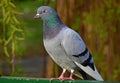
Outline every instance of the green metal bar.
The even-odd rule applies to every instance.
[[[66,81],[56,80],[51,80],[47,78],[33,78],[19,77],[0,77],[0,83],[120,83],[120,82],[103,82],[97,81],[83,80],[77,80],[69,81],[71,80]]]

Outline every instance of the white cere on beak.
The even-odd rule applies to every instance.
[[[38,13],[33,17],[35,18],[39,18],[40,16],[40,14]]]
[[[36,14],[38,16],[41,14]]]

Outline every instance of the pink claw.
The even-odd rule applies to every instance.
[[[66,69],[63,69],[63,71],[59,77],[57,78],[51,78],[51,80],[63,80],[61,81],[68,80],[75,80],[71,77],[73,76],[73,72],[71,72],[70,77],[64,77],[64,75],[66,71]]]
[[[75,80],[73,78],[67,77],[63,77],[61,78],[51,78],[51,80],[63,80],[61,81],[68,80]]]

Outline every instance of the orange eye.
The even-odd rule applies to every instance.
[[[46,13],[47,11],[48,10],[43,10],[42,13]]]

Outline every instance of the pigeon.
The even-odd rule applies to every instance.
[[[103,81],[103,79],[99,73],[98,72],[94,64],[93,58],[92,57],[83,40],[79,34],[75,31],[65,25],[61,20],[56,11],[52,8],[48,6],[42,6],[37,9],[37,13],[34,17],[34,18],[38,18],[42,19],[43,23],[43,38],[44,46],[46,50],[51,57],[55,62],[55,63],[59,65],[63,70],[61,74],[58,78],[52,78],[52,80],[74,80],[73,77],[73,75],[75,75],[85,80],[92,80]],[[66,70],[70,72],[70,76],[69,77],[65,77],[64,73],[65,75]]]

